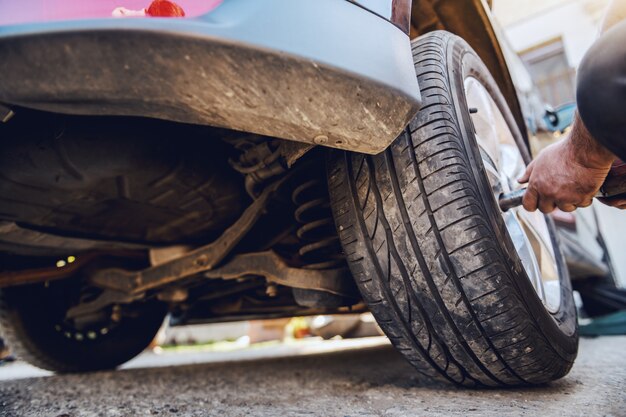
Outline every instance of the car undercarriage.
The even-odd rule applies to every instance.
[[[192,321],[193,310],[204,311],[205,317],[303,314],[309,307],[314,313],[327,308],[348,307],[358,304],[357,292],[349,279],[330,213],[322,152],[316,150],[302,156],[311,146],[278,141],[256,135],[143,119],[112,120],[20,112],[13,122],[2,127],[2,136],[14,138],[2,152],[1,185],[5,220],[0,237],[14,270],[3,274],[0,285],[50,282],[78,276],[103,292],[73,314],[91,314],[115,304],[153,298],[173,303]],[[37,265],[42,267],[21,272],[20,258],[30,267]],[[35,130],[26,128],[19,121],[30,123],[39,117]],[[59,236],[67,237],[58,246]]]

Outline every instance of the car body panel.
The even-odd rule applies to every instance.
[[[349,2],[333,0],[308,1],[304,0],[228,0],[208,13],[191,19],[148,18],[73,20],[0,26],[0,103],[68,114],[140,116],[227,128],[285,139],[369,153],[377,153],[385,149],[405,127],[419,109],[420,98],[408,36],[389,21]]]

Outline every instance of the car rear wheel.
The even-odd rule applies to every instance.
[[[515,180],[529,160],[526,146],[505,101],[485,66],[464,40],[445,32],[433,32],[413,42],[415,66],[423,100],[422,110],[386,152],[376,156],[332,151],[329,158],[328,179],[334,218],[351,271],[365,300],[381,327],[399,351],[423,374],[465,386],[510,386],[544,383],[567,375],[576,356],[578,343],[576,315],[569,278],[557,244],[554,226],[547,217],[518,208],[503,214],[497,203],[498,196],[517,187]]]
[[[146,348],[156,335],[167,313],[164,305],[156,303],[135,303],[135,305],[115,306],[105,309],[100,313],[74,320],[68,320],[66,316],[67,310],[79,302],[91,300],[97,293],[95,289],[82,287],[72,280],[68,282],[62,281],[8,288],[0,290],[0,332],[16,357],[40,368],[57,372],[80,372],[111,369],[133,358]]]

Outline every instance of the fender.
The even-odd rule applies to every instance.
[[[390,18],[371,11],[364,5],[341,0],[235,0],[219,1],[177,0],[182,10],[176,10],[176,18],[146,17],[148,10],[138,7],[145,0],[84,0],[79,3],[60,0],[52,11],[44,0],[23,0],[0,4],[0,104],[68,114],[138,116],[226,128],[297,141],[374,154],[384,150],[406,126],[419,109],[421,100],[415,75],[409,37],[401,28],[403,15],[408,25],[408,8],[404,15],[392,7],[411,7],[407,1],[398,0],[384,2],[391,9]],[[130,18],[111,18],[114,13]]]
[[[491,1],[477,0],[413,0],[411,20],[411,37],[415,37],[433,30],[447,30],[465,39],[481,58],[495,79],[513,114],[520,130],[525,138],[528,138],[525,120],[516,89],[509,70],[503,49],[506,43],[501,41],[502,37],[500,29],[494,20],[491,13]]]

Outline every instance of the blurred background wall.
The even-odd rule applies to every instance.
[[[545,102],[555,106],[574,101],[575,72],[585,52],[593,42],[597,35],[600,22],[608,0],[494,0],[494,12],[513,47],[527,66]]]

